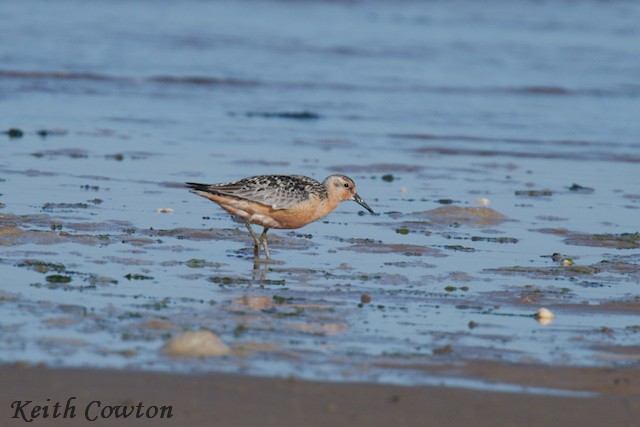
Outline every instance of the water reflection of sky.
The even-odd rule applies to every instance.
[[[206,279],[216,275],[252,281],[254,270],[243,239],[200,240],[168,237],[142,247],[120,242],[91,246],[69,243],[50,245],[25,244],[3,248],[0,265],[4,293],[19,296],[19,304],[0,304],[6,348],[1,359],[171,369],[174,365],[157,354],[162,335],[125,340],[122,334],[136,324],[126,313],[173,318],[182,328],[212,328],[233,346],[248,341],[273,344],[280,350],[223,362],[220,369],[255,373],[300,374],[313,364],[321,377],[338,378],[342,368],[413,353],[432,363],[432,350],[451,342],[458,358],[465,353],[557,363],[603,364],[595,345],[634,345],[633,319],[623,313],[562,308],[553,324],[542,329],[528,316],[539,307],[513,304],[526,284],[543,290],[569,288],[569,297],[549,296],[551,304],[583,302],[590,306],[614,300],[633,300],[638,283],[632,277],[608,273],[587,278],[501,275],[486,269],[515,266],[551,267],[550,253],[562,252],[583,266],[620,256],[637,265],[637,250],[565,245],[563,236],[539,233],[542,228],[561,228],[584,233],[637,233],[637,173],[640,127],[636,119],[639,88],[638,6],[632,3],[463,3],[406,3],[399,9],[392,3],[191,2],[27,3],[15,1],[0,4],[7,43],[0,44],[0,111],[4,128],[17,127],[27,132],[22,139],[4,139],[0,161],[0,214],[47,214],[49,218],[23,227],[49,233],[47,221],[60,221],[65,232],[72,223],[106,223],[88,233],[119,235],[113,221],[128,221],[140,236],[146,230],[237,228],[219,208],[173,185],[186,181],[224,181],[260,173],[302,173],[320,179],[338,169],[356,178],[359,193],[381,216],[358,216],[359,205],[346,202],[327,218],[299,231],[313,236],[306,244],[284,231],[275,231],[274,264],[265,277],[287,284],[219,286]],[[432,225],[405,235],[395,232],[401,222],[426,220],[416,213],[439,207],[438,199],[451,199],[465,207],[481,196],[511,220],[491,227]],[[241,315],[223,310],[244,294],[266,297],[282,294],[319,307],[289,324],[259,311]],[[62,263],[73,272],[72,290],[47,289],[42,274],[17,266],[27,258]],[[440,251],[441,257],[353,251],[341,238],[423,246]],[[245,113],[307,111],[321,115],[318,120],[290,120],[249,115]],[[316,336],[294,328],[331,322],[348,325],[342,333]],[[67,212],[42,210],[44,203],[84,203],[97,197],[103,202]],[[118,285],[81,289],[92,273],[119,279]],[[579,345],[569,340],[605,326],[616,332]],[[197,272],[183,265],[191,257],[225,264]],[[84,341],[82,345],[48,345],[41,340],[50,336]],[[471,240],[471,236],[518,238],[514,245]],[[551,197],[515,196],[515,191],[552,189]],[[155,279],[136,283],[122,278],[138,271]],[[164,312],[140,306],[171,298]],[[232,331],[241,322],[249,323],[248,335],[236,338]],[[357,309],[361,293],[370,293],[375,304]],[[52,326],[47,318],[72,317],[70,326]],[[85,307],[91,315],[76,317],[65,305]],[[595,189],[589,195],[568,190],[573,183]],[[36,136],[39,129],[67,131],[64,135]],[[123,257],[145,261],[134,266],[111,261]],[[137,355],[127,358],[113,351],[134,348]],[[445,292],[448,285],[469,287],[468,291]],[[174,215],[156,214],[159,207],[172,207]],[[380,179],[386,172],[395,175],[392,183]],[[186,363],[181,369],[211,369]],[[474,252],[451,250],[457,244]],[[483,325],[471,332],[469,321]],[[262,321],[274,330],[259,329]],[[199,302],[217,300],[214,307]]]

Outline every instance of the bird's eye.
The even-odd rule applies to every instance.
[[[349,188],[349,184],[348,183],[344,183],[344,187],[347,188]]]

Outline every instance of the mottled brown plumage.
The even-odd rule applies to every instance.
[[[254,240],[254,252],[258,258],[261,245],[264,249],[266,257],[269,260],[269,254],[266,233],[269,228],[290,229],[299,228],[327,215],[343,200],[354,200],[372,213],[372,209],[357,195],[353,179],[343,175],[331,175],[321,183],[309,177],[297,175],[260,175],[222,184],[209,184],[185,183],[192,192],[215,202],[228,212],[243,219]],[[252,223],[264,226],[264,231],[259,239],[250,227]]]

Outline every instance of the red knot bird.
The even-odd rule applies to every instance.
[[[345,175],[334,174],[327,177],[322,183],[306,176],[294,175],[268,175],[254,176],[231,182],[215,184],[185,183],[191,192],[206,198],[218,204],[228,212],[243,220],[254,241],[254,257],[260,257],[260,246],[264,249],[266,259],[270,259],[266,234],[270,228],[281,229],[296,229],[302,227],[327,215],[342,201],[353,200],[373,214],[374,212],[356,192],[354,181]],[[260,237],[255,234],[250,224],[262,225],[264,229]]]

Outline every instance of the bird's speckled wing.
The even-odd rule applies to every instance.
[[[309,177],[294,175],[263,175],[246,178],[235,182],[208,185],[190,183],[186,184],[194,189],[264,204],[270,206],[274,209],[287,209],[307,200],[314,194],[320,197],[326,197],[326,189],[321,183]]]

